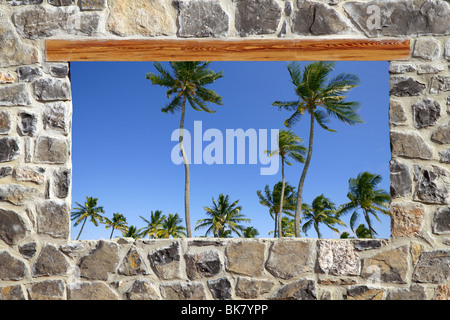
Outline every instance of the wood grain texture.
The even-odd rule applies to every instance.
[[[135,40],[46,40],[46,61],[197,61],[201,60],[216,61],[324,61],[350,60],[359,61],[402,60],[410,58],[410,41],[406,39],[385,39],[381,40],[365,39],[322,39],[306,40],[278,39],[274,40],[260,39],[230,40],[189,40],[167,39]]]

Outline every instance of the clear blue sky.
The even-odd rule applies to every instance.
[[[155,71],[152,62],[71,62],[73,105],[72,159],[73,163],[72,208],[75,202],[84,203],[86,196],[99,198],[99,205],[104,207],[106,216],[111,218],[115,211],[126,216],[129,225],[144,227],[144,222],[139,215],[149,219],[151,211],[162,210],[164,214],[177,213],[184,219],[184,166],[172,163],[171,153],[177,142],[171,140],[172,132],[179,127],[180,113],[164,114],[160,109],[168,102],[164,88],[151,85],[150,81],[145,79],[146,73]],[[360,86],[352,90],[349,99],[359,101],[361,105],[360,113],[365,123],[350,127],[333,119],[328,125],[338,132],[332,133],[316,126],[313,156],[304,187],[304,202],[310,204],[314,198],[322,193],[338,205],[347,202],[348,180],[364,170],[383,176],[382,188],[389,191],[389,162],[390,158],[388,112],[389,99],[388,88],[388,62],[338,62],[332,76],[341,72],[356,73],[361,79]],[[225,76],[209,87],[223,97],[224,106],[209,105],[218,112],[211,114],[196,111],[188,107],[184,126],[193,135],[194,121],[202,121],[204,131],[210,128],[219,129],[225,138],[225,129],[284,129],[283,122],[289,115],[289,111],[280,111],[271,105],[276,100],[296,100],[287,69],[287,62],[214,62],[209,66],[216,71],[224,71]],[[212,205],[212,197],[217,198],[220,193],[228,194],[231,200],[239,200],[243,213],[260,233],[259,237],[272,237],[267,233],[274,228],[267,208],[259,204],[256,190],[263,190],[266,183],[271,187],[281,179],[281,170],[275,175],[260,175],[261,162],[256,164],[191,164],[191,223],[194,236],[202,236],[206,230],[194,231],[195,222],[206,217],[202,207]],[[110,230],[87,223],[80,239],[109,239]],[[296,164],[286,168],[286,181],[297,188],[303,165]],[[383,222],[373,224],[379,238],[390,238],[390,219],[380,214]],[[307,142],[310,122],[306,116],[292,129]],[[340,238],[337,234],[323,226],[321,230],[324,238]],[[75,239],[80,229],[72,225],[71,239]],[[312,228],[307,236],[317,237]],[[349,225],[349,215],[342,219]],[[349,226],[340,230],[351,231]],[[210,143],[204,141],[203,148]]]

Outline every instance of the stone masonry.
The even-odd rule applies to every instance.
[[[37,300],[128,299],[132,300],[183,299],[266,299],[397,300],[401,299],[448,300],[450,289],[450,3],[443,0],[341,0],[78,0],[0,0],[0,300]],[[71,171],[71,124],[72,106],[69,62],[46,62],[45,43],[46,39],[176,39],[255,39],[368,38],[375,39],[406,38],[411,40],[410,60],[390,61],[389,106],[380,106],[380,112],[389,112],[391,149],[391,238],[383,240],[257,239],[199,239],[136,240],[130,239],[70,241]]]

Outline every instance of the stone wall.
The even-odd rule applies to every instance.
[[[371,299],[450,299],[450,283],[450,5],[444,0],[384,0],[366,1],[202,0],[182,1],[158,0],[0,0],[0,299]],[[391,239],[385,240],[256,239],[197,239],[86,241],[70,241],[71,169],[71,122],[72,106],[68,63],[48,63],[44,48],[46,39],[129,39],[160,38],[284,39],[321,38],[378,38],[403,37],[411,40],[411,58],[407,61],[390,61],[390,93],[391,183]],[[388,106],[380,106],[380,112],[387,110]]]

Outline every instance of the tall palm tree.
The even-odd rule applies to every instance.
[[[282,185],[282,181],[275,183],[272,192],[267,184],[266,186],[264,187],[264,195],[261,190],[257,190],[257,194],[259,199],[259,203],[264,206],[269,208],[269,213],[274,221],[275,222],[274,235],[276,238],[279,234],[278,229],[280,224],[279,223],[278,217],[281,216],[280,212],[288,215],[293,216],[295,209],[297,196],[295,191],[295,187],[291,186],[289,183],[285,183],[285,186],[283,194],[283,202],[281,202],[281,193]],[[281,203],[284,205],[281,209],[280,205]]]
[[[318,238],[321,238],[322,236],[319,228],[320,224],[323,224],[332,230],[338,233],[338,229],[333,226],[337,224],[345,226],[345,222],[341,221],[337,212],[335,204],[328,198],[322,194],[314,199],[311,206],[306,209],[304,207],[304,219],[306,219],[302,227],[303,231],[306,235],[308,230],[313,226],[317,234]]]
[[[169,71],[164,69],[162,65],[157,62],[153,64],[159,73],[148,73],[145,78],[151,80],[152,84],[162,86],[167,88],[166,94],[170,101],[161,111],[165,113],[173,113],[181,109],[181,114],[179,140],[180,149],[183,159],[185,170],[185,195],[184,199],[185,205],[185,214],[187,237],[191,237],[190,216],[190,208],[189,187],[190,181],[189,164],[183,144],[183,130],[185,117],[186,101],[195,110],[200,111],[202,110],[211,113],[215,112],[207,107],[207,103],[213,103],[218,105],[222,105],[222,97],[212,90],[206,88],[205,86],[213,83],[218,79],[223,77],[223,72],[216,72],[207,68],[210,62],[170,62],[173,74]]]
[[[244,215],[240,213],[242,207],[237,205],[239,200],[230,203],[228,195],[220,194],[217,203],[214,198],[212,198],[213,206],[209,207],[203,207],[206,213],[209,218],[198,220],[195,227],[195,230],[208,227],[205,236],[207,236],[212,233],[214,237],[226,237],[231,235],[231,232],[235,232],[240,238],[242,236],[241,232],[246,228],[238,223],[246,222],[250,222],[250,219],[244,218]]]
[[[160,234],[161,238],[168,238],[171,236],[174,238],[181,238],[186,236],[184,227],[179,225],[182,221],[182,220],[178,215],[177,213],[173,215],[172,213],[169,213],[167,217],[164,217],[162,228]]]
[[[155,212],[151,211],[150,220],[148,220],[141,216],[140,217],[147,225],[147,226],[140,229],[141,231],[141,235],[142,237],[149,236],[149,238],[153,239],[160,238],[163,227],[163,224],[165,217],[160,210],[156,210]]]
[[[132,225],[130,225],[130,226],[123,231],[122,230],[123,237],[129,237],[134,239],[138,239],[141,238],[141,235],[139,231],[136,226]]]
[[[292,127],[303,115],[307,111],[310,117],[310,127],[307,158],[301,175],[298,187],[297,204],[295,212],[295,229],[296,237],[300,237],[300,217],[302,205],[303,188],[306,176],[312,156],[313,147],[314,127],[316,121],[323,128],[332,132],[336,132],[325,125],[329,121],[330,115],[347,124],[354,125],[362,122],[357,112],[358,103],[354,101],[346,101],[346,96],[350,90],[359,84],[359,78],[355,75],[346,73],[342,73],[332,78],[329,77],[335,66],[335,62],[324,62],[320,61],[311,63],[305,66],[303,72],[300,65],[295,62],[290,63],[287,68],[298,99],[294,101],[276,101],[271,105],[293,112],[291,116],[283,122],[288,128]]]
[[[386,215],[390,215],[388,207],[391,198],[388,192],[378,187],[382,180],[381,175],[370,173],[366,171],[358,174],[357,178],[353,178],[349,179],[349,191],[347,195],[350,201],[350,202],[343,204],[339,209],[339,214],[346,214],[353,211],[350,220],[350,226],[353,231],[361,211],[370,231],[370,237],[373,238],[376,233],[372,226],[370,215],[374,216],[380,222],[376,212],[380,212]]]
[[[106,225],[106,229],[111,228],[112,228],[112,231],[110,237],[111,240],[114,231],[117,230],[121,231],[126,229],[127,227],[127,222],[125,216],[119,213],[113,213],[113,217],[111,221],[108,217],[104,217],[104,221],[102,222]]]
[[[300,144],[304,141],[290,130],[280,130],[278,137],[278,149],[273,151],[268,151],[268,156],[279,155],[281,159],[282,168],[281,172],[282,176],[282,182],[280,202],[279,207],[279,212],[275,214],[277,215],[278,231],[278,237],[282,237],[281,222],[281,215],[283,208],[284,197],[285,181],[285,174],[284,172],[285,162],[288,166],[293,164],[287,160],[288,157],[298,162],[303,163],[305,162],[306,148]]]
[[[78,240],[82,232],[86,222],[88,219],[96,226],[98,226],[98,223],[103,221],[102,213],[104,213],[103,207],[97,205],[98,198],[86,197],[86,202],[82,205],[76,202],[75,203],[78,207],[74,208],[74,210],[71,214],[71,220],[76,220],[74,224],[75,228],[82,220],[83,223],[79,233],[76,240]]]

